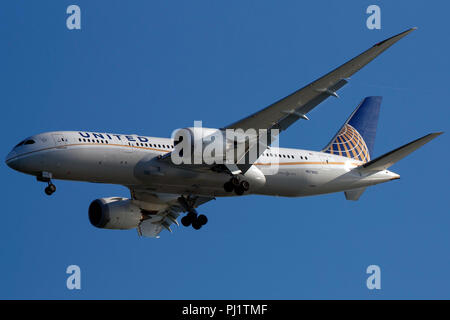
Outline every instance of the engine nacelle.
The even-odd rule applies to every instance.
[[[111,197],[109,198],[102,198],[94,200],[89,207],[89,219],[92,225],[99,228],[112,229],[129,229],[136,228],[141,221],[142,215],[140,208],[136,205],[132,203],[130,199],[118,197]]]
[[[173,136],[175,146],[174,155],[181,159],[183,163],[188,164],[213,163],[216,156],[221,159],[223,159],[226,148],[232,144],[226,142],[226,136],[222,130],[213,128],[193,127],[189,127],[176,130]],[[209,145],[210,150],[207,150]]]
[[[203,140],[209,140],[209,138],[207,139],[206,138],[215,134],[222,134],[222,130],[214,128],[192,127],[187,127],[189,128],[184,128],[176,130],[174,134],[176,136],[175,137],[187,134],[190,136],[191,140],[192,143],[197,142],[202,142]],[[175,141],[179,140],[175,138]]]

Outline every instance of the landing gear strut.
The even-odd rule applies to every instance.
[[[48,185],[45,189],[45,193],[50,196],[51,195],[56,191],[56,186],[51,182],[52,174],[48,172],[43,172],[35,178],[39,181],[48,183]]]
[[[224,189],[226,192],[230,192],[234,191],[237,195],[243,195],[244,193],[245,192],[249,190],[250,186],[249,182],[244,180],[240,181],[239,180],[238,178],[234,176],[229,181],[224,184]]]
[[[198,230],[204,225],[208,222],[208,220],[206,216],[202,214],[198,215],[198,214],[193,205],[189,200],[183,197],[179,197],[181,198],[178,198],[178,202],[180,203],[184,210],[189,212],[181,219],[181,221],[182,225],[186,227],[192,225],[192,227],[196,230]]]

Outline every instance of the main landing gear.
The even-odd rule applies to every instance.
[[[184,210],[188,212],[181,220],[182,225],[186,227],[187,227],[191,225],[196,230],[198,230],[204,225],[208,222],[208,220],[206,216],[202,214],[198,215],[198,214],[194,207],[195,201],[192,201],[183,197],[179,197],[178,201],[183,208]]]
[[[226,192],[230,192],[234,191],[237,195],[242,195],[247,191],[249,190],[250,186],[249,182],[244,180],[240,181],[236,176],[233,176],[229,181],[224,184],[224,189]]]
[[[51,195],[56,191],[56,187],[51,181],[52,176],[51,173],[47,172],[42,172],[41,174],[36,177],[38,181],[48,183],[48,184],[44,191],[45,191],[46,194],[50,196]]]
[[[202,214],[198,215],[196,213],[192,212],[188,212],[188,214],[181,219],[181,224],[182,222],[183,226],[187,227],[191,225],[195,230],[199,230],[202,226],[206,224],[208,220],[206,216]]]

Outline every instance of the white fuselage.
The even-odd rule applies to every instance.
[[[124,185],[131,188],[138,186],[155,192],[212,196],[230,196],[235,194],[224,192],[223,186],[230,178],[229,174],[206,171],[202,173],[179,168],[163,163],[156,158],[171,151],[173,147],[173,139],[142,136],[70,131],[40,133],[27,139],[35,143],[16,146],[8,155],[6,161],[9,166],[18,171],[37,176],[43,173],[50,173],[53,179],[60,179]],[[280,148],[270,148],[260,156],[254,165],[264,174],[266,180],[264,185],[255,190],[249,190],[251,194],[273,195],[295,197],[336,192],[360,188],[399,178],[399,175],[387,170],[366,174],[356,168],[363,163],[350,158],[319,152],[296,149]],[[278,167],[274,172],[274,163]]]

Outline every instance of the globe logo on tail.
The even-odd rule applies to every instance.
[[[364,140],[359,132],[353,127],[347,123],[344,125],[335,138],[323,152],[342,156],[350,158],[364,162],[370,161],[370,156],[368,148]]]

